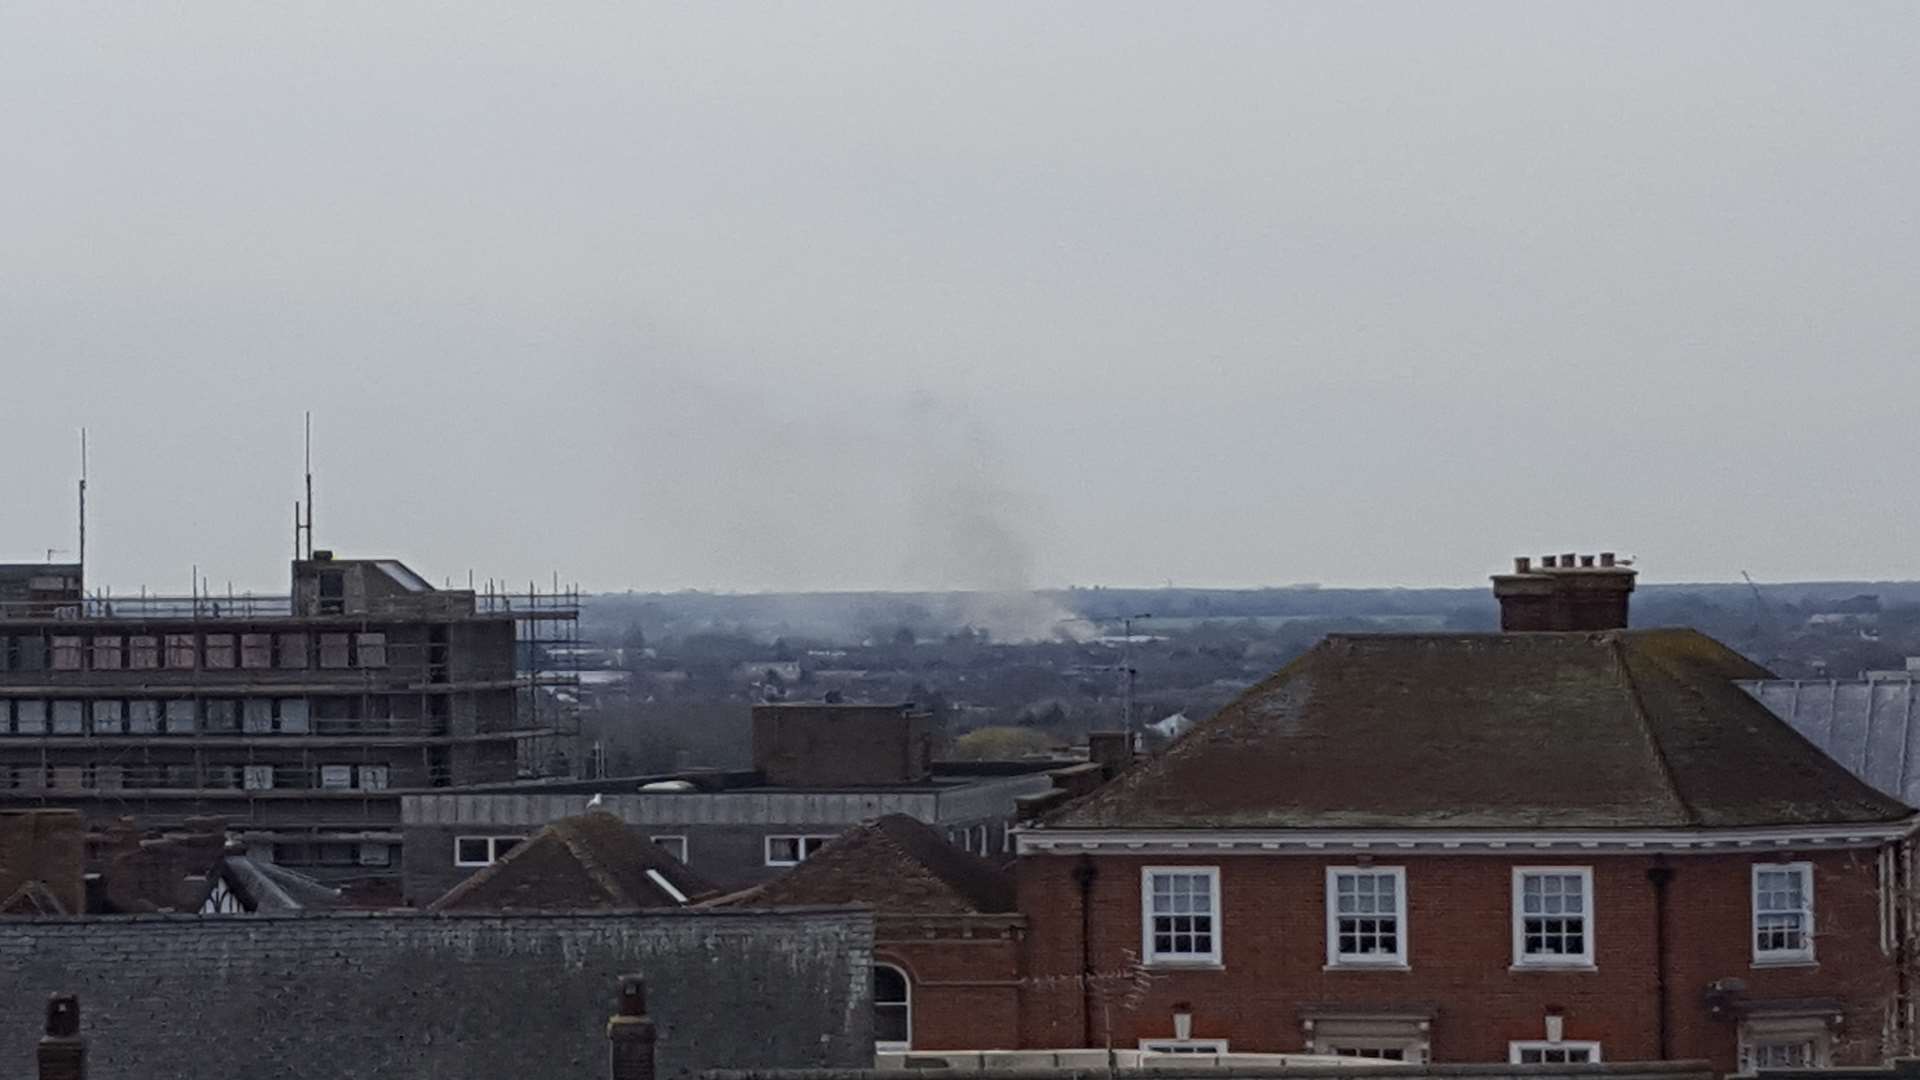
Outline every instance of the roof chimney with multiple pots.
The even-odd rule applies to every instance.
[[[1593,555],[1563,554],[1542,556],[1536,569],[1528,556],[1515,557],[1513,573],[1492,576],[1493,588],[1501,608],[1501,630],[1508,632],[1579,632],[1621,629],[1628,625],[1629,599],[1635,585],[1636,571],[1620,562],[1611,551]]]

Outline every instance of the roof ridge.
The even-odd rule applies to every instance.
[[[552,823],[549,827],[559,838],[567,851],[572,855],[589,877],[614,900],[635,907],[649,906],[630,894],[598,857],[576,826],[581,817],[569,817]]]
[[[1625,639],[1617,633],[1609,633],[1606,637],[1615,671],[1627,695],[1630,710],[1654,760],[1662,782],[1688,823],[1697,826],[1701,824],[1700,817],[1696,809],[1687,798],[1676,779],[1672,765],[1658,736],[1653,729],[1653,722],[1645,706],[1637,681],[1627,660]]]

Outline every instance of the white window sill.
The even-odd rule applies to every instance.
[[[1597,965],[1589,961],[1572,960],[1572,961],[1550,963],[1537,961],[1522,962],[1513,964],[1508,969],[1510,973],[1527,972],[1556,973],[1593,973],[1598,971]]]
[[[1403,961],[1337,960],[1323,965],[1323,971],[1362,972],[1407,972],[1411,970],[1410,965]]]
[[[1218,960],[1208,959],[1155,958],[1147,960],[1143,966],[1152,969],[1174,971],[1225,971],[1224,964]]]
[[[1752,961],[1751,966],[1756,969],[1789,968],[1817,968],[1819,964],[1815,958],[1809,955],[1793,954],[1782,954],[1777,956],[1756,956]]]

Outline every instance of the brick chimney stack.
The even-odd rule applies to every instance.
[[[45,1032],[37,1047],[37,1080],[85,1080],[85,1044],[80,1032],[80,1015],[77,997],[71,994],[56,993],[51,996],[47,1009]]]
[[[621,978],[618,1012],[609,1019],[607,1034],[609,1045],[609,1080],[654,1080],[656,1030],[653,1022],[646,1014],[644,983],[642,976],[632,975]]]
[[[1494,593],[1501,606],[1501,630],[1507,632],[1552,631],[1573,632],[1621,629],[1628,625],[1629,599],[1635,586],[1636,570],[1619,562],[1611,551],[1593,555],[1560,554],[1543,556],[1536,568],[1528,556],[1516,557],[1513,573],[1492,576]]]
[[[1109,780],[1131,767],[1134,762],[1134,736],[1128,732],[1089,732],[1089,760],[1101,767],[1103,778]]]

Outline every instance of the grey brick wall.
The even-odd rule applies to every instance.
[[[510,915],[352,914],[242,917],[150,916],[0,920],[0,1077],[30,1076],[48,994],[62,990],[80,995],[92,1080],[135,1080],[191,1076],[484,1080],[571,1080],[605,1076],[606,1028],[622,973],[642,973],[659,1031],[659,1076],[670,1079],[722,1067],[850,1067],[873,1062],[868,983],[872,944],[871,915],[862,911],[793,909],[780,912],[579,913]]]

